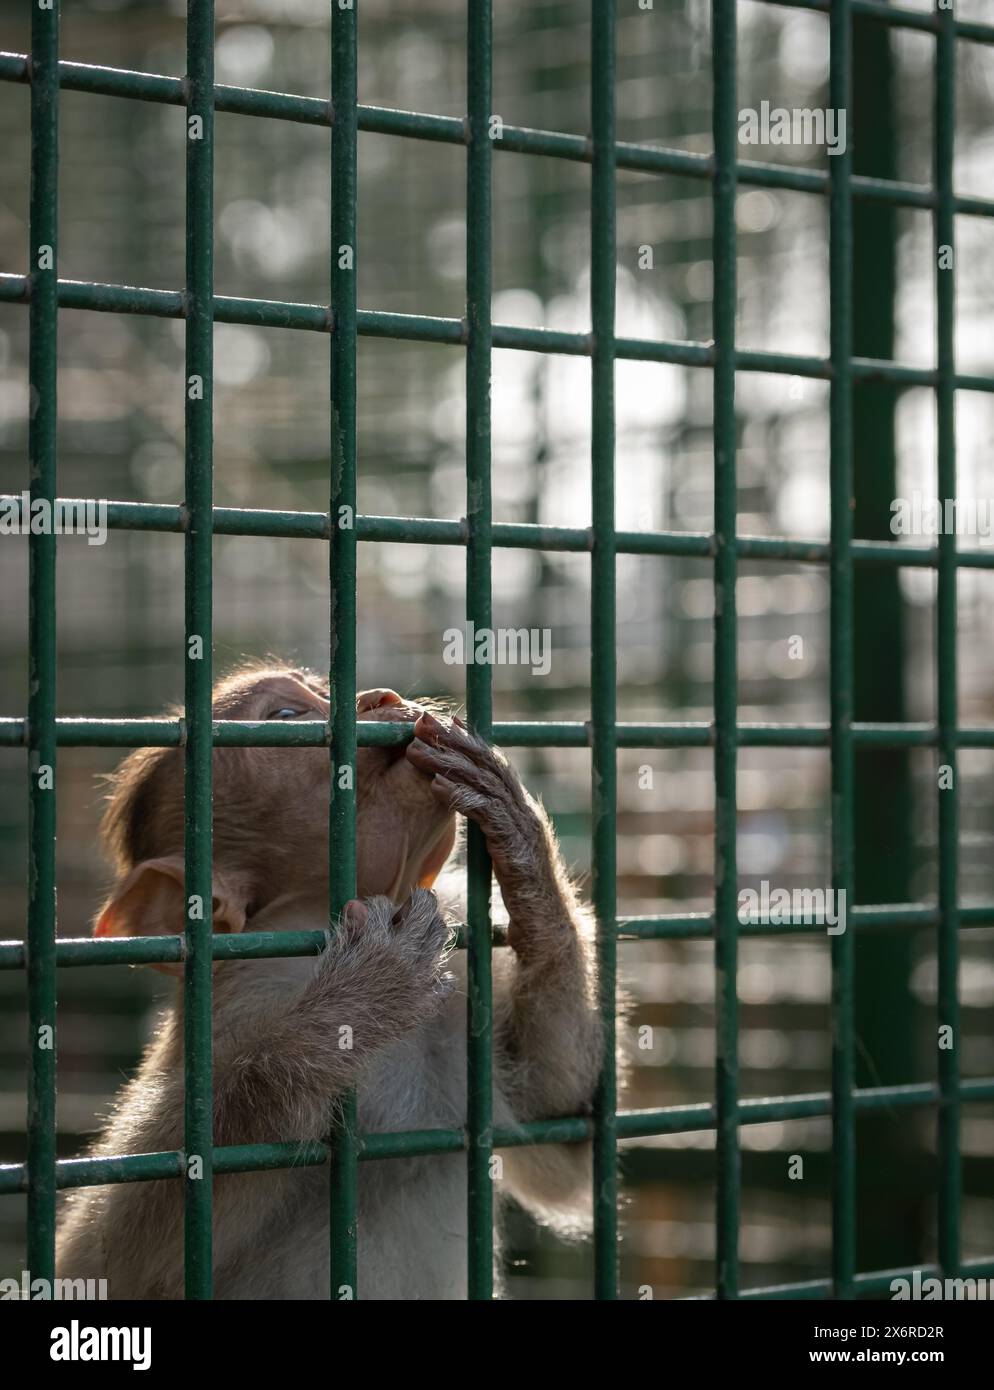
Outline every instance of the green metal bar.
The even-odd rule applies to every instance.
[[[59,288],[60,307],[182,318],[184,299],[180,292],[147,289],[94,282],[60,281]],[[304,331],[330,332],[330,315],[325,307],[307,304],[217,296],[214,301],[216,321]],[[362,310],[356,316],[360,336],[465,346],[467,329],[459,320]],[[538,328],[492,325],[492,346],[522,351],[589,357],[592,348],[589,335]],[[705,368],[714,366],[715,348],[702,343],[616,338],[615,358]],[[834,372],[831,361],[807,356],[746,350],[735,352],[736,370],[830,380]],[[855,380],[888,382],[907,387],[936,387],[936,371],[884,360],[855,357],[851,359],[851,371]],[[31,289],[26,277],[0,273],[0,302],[28,303]],[[957,389],[994,393],[994,376],[962,374],[955,378]]]
[[[466,619],[478,628],[492,628],[491,556],[492,500],[491,486],[492,216],[491,196],[492,0],[469,0],[467,36],[467,158],[466,365],[467,455]],[[489,1300],[493,1293],[493,1181],[491,1159],[493,1142],[492,1085],[493,1051],[493,1018],[490,909],[491,867],[482,832],[474,823],[468,826],[467,969],[467,1131],[468,1297],[474,1300]],[[470,724],[482,737],[493,737],[491,668],[477,663],[466,669],[467,712]]]
[[[957,38],[979,43],[994,44],[994,26],[977,21],[955,21],[953,25],[954,33]]]
[[[948,13],[944,10],[929,11],[909,9],[891,5],[888,0],[851,0],[851,13],[855,16],[863,16],[875,19],[888,26],[908,28],[931,32],[941,32],[940,20]],[[985,43],[994,43],[994,26],[977,22],[951,20],[950,28],[953,38],[957,36]],[[829,13],[834,0],[766,0],[767,3],[783,7]]]
[[[738,1014],[737,981],[738,896],[736,854],[737,690],[736,600],[737,430],[735,406],[736,238],[735,234],[737,105],[736,50],[736,0],[712,0],[713,112],[712,119],[716,172],[713,185],[714,339],[714,581],[715,603],[714,640],[715,915],[716,1105],[717,1127],[716,1285],[719,1298],[737,1298],[740,1171],[738,1132]]]
[[[357,137],[356,130],[357,54],[357,13],[354,6],[344,8],[331,1],[331,76],[334,117],[331,142],[331,297],[335,329],[331,344],[331,468],[329,514],[336,524],[330,546],[330,679],[331,703],[328,730],[331,740],[329,823],[329,908],[331,925],[336,923],[345,904],[356,892],[355,774],[356,762],[356,473],[357,469],[356,418]],[[331,1137],[330,1196],[330,1298],[346,1301],[357,1298],[357,1110],[354,1090],[343,1099]]]
[[[29,686],[27,727],[29,831],[27,953],[28,1028],[27,1133],[27,1263],[33,1277],[54,1278],[56,1122],[56,881],[55,858],[56,816],[56,536],[53,528],[49,534],[31,534],[29,542]],[[29,227],[32,296],[30,316],[29,374],[32,403],[28,441],[31,499],[51,503],[57,488],[57,293],[59,110],[58,76],[59,10],[32,7],[31,172]]]
[[[213,1134],[212,1049],[212,635],[212,515],[213,481],[212,433],[213,307],[213,0],[190,0],[187,16],[186,273],[185,430],[187,529],[185,535],[185,890],[187,910],[184,997],[185,1145],[186,1167],[184,1218],[186,1298],[203,1301],[212,1297],[212,1158]]]
[[[78,63],[64,62],[59,64],[59,82],[66,89],[181,106],[184,100],[181,78]],[[330,126],[330,105],[320,99],[255,89],[220,85],[215,87],[215,109],[222,112],[280,119],[303,124]],[[362,105],[357,108],[360,131],[459,145],[467,143],[463,121],[452,117]],[[705,179],[713,177],[714,162],[707,156],[655,146],[616,142],[616,168],[639,172]],[[497,150],[585,163],[591,162],[591,148],[584,136],[505,125]],[[738,167],[738,180],[744,184],[828,195],[828,177],[821,171],[743,160]],[[853,178],[853,195],[909,207],[934,207],[935,190],[905,182],[858,176]],[[27,83],[28,55],[0,52],[0,81]],[[968,21],[954,23],[958,37],[994,44],[994,26]],[[994,217],[994,201],[969,197],[956,199],[956,212]],[[935,29],[931,15],[918,14],[913,27]],[[803,7],[828,9],[827,0],[818,5],[796,0]],[[854,0],[855,12],[870,13],[859,0]],[[884,14],[889,19],[902,13],[887,6]],[[769,0],[786,5],[793,0]]]
[[[938,1041],[938,1072],[941,1097],[938,1116],[938,1247],[943,1276],[953,1278],[959,1276],[962,1190],[960,1147],[960,1114],[959,911],[958,896],[959,842],[957,740],[958,701],[956,536],[945,531],[938,539],[939,557],[936,599],[938,763],[948,774],[938,777],[939,928],[938,951],[938,1025],[952,1034]],[[933,221],[936,287],[938,496],[944,499],[957,497],[955,413],[955,299],[953,182],[956,97],[956,42],[952,11],[937,12],[934,126],[934,179],[939,199]]]
[[[55,720],[58,746],[103,747],[179,746],[182,741],[182,725],[167,719],[130,720],[63,718]],[[287,727],[266,723],[219,721],[212,726],[215,747],[315,747],[328,745],[328,725],[306,720]],[[585,722],[495,722],[492,727],[494,740],[507,747],[585,748],[591,746],[591,726]],[[638,748],[710,747],[715,743],[714,725],[702,722],[615,725],[617,747]],[[739,723],[737,741],[740,747],[829,747],[831,742],[831,725],[813,724],[808,725]],[[852,741],[859,747],[888,748],[934,747],[940,739],[937,726],[930,724],[851,724]],[[360,723],[356,733],[358,747],[383,746],[409,741],[414,725],[399,722],[386,727]],[[994,727],[960,727],[955,740],[960,748],[994,748]],[[0,719],[0,747],[21,747],[27,744],[27,721],[15,718]]]
[[[214,534],[327,540],[330,534],[329,513],[214,507]],[[355,522],[358,541],[460,546],[466,543],[465,522],[430,518],[358,515]],[[491,544],[500,547],[588,553],[593,545],[589,528],[555,527],[525,523],[493,523]],[[713,557],[714,538],[705,532],[615,532],[617,553]],[[178,533],[186,529],[185,515],[180,505],[107,501],[107,529]],[[827,564],[831,547],[822,541],[781,537],[737,536],[734,541],[739,558]],[[938,566],[939,549],[892,542],[853,540],[853,562],[864,565],[929,568]],[[956,565],[972,568],[994,569],[994,551],[956,551]],[[67,508],[102,499],[60,498],[56,504]],[[20,506],[21,498],[14,494],[1,494],[0,505]]]
[[[329,513],[214,507],[214,534],[325,540],[329,539]],[[466,543],[465,522],[430,518],[358,515],[355,522],[358,541],[460,546]],[[492,544],[497,547],[587,553],[593,545],[589,528],[555,527],[525,523],[493,523]],[[713,557],[714,537],[704,532],[617,531],[616,552],[633,554]],[[107,501],[107,529],[176,533],[186,530],[186,515],[180,505]],[[831,546],[818,540],[746,535],[734,538],[739,558],[819,564],[828,562]],[[938,548],[856,539],[852,546],[853,561],[864,566],[936,568],[939,562]],[[994,551],[970,550],[955,552],[955,563],[962,568],[994,569]],[[102,499],[59,498],[56,506],[69,508]],[[20,495],[1,494],[0,504],[20,507]]]
[[[151,938],[60,938],[56,944],[55,962],[59,968],[183,962],[185,949],[182,936],[166,936]],[[326,942],[325,932],[303,931],[295,932],[251,932],[234,936],[212,936],[212,954],[214,960],[270,958],[321,954]],[[618,939],[646,940],[711,939],[714,934],[714,914],[693,912],[618,919]],[[849,909],[846,926],[865,931],[934,927],[940,921],[939,907],[922,904],[871,904]],[[802,918],[773,923],[754,918],[739,922],[739,936],[770,938],[786,935],[821,935],[825,927]],[[960,925],[964,930],[994,926],[994,902],[960,908]],[[0,941],[0,970],[23,969],[27,955],[23,940]],[[491,943],[498,947],[506,946],[506,929],[494,926]],[[456,925],[456,949],[466,948],[465,929]]]
[[[617,1299],[618,1267],[617,1084],[615,1061],[617,944],[616,833],[617,799],[616,737],[615,352],[616,244],[615,94],[616,21],[614,0],[591,0],[591,113],[592,119],[591,238],[592,481],[591,646],[592,898],[597,928],[598,998],[603,1034],[603,1060],[594,1105],[593,1189],[595,1297],[602,1300]]]
[[[846,905],[853,903],[854,873],[853,836],[853,578],[851,552],[853,527],[852,424],[852,248],[851,143],[831,159],[830,234],[830,332],[833,375],[830,404],[831,551],[830,678],[832,809],[832,873],[834,890],[844,893]],[[854,964],[853,934],[848,931],[832,937],[832,1197],[833,1231],[832,1272],[835,1297],[852,1298],[855,1267],[855,1115],[853,1103],[855,1060],[853,978]],[[830,13],[830,58],[829,105],[837,111],[851,112],[851,0],[835,0]]]
[[[507,728],[527,745],[593,746],[595,854],[602,1007],[613,1021],[615,949],[614,768],[616,746],[716,746],[716,913],[620,924],[638,937],[715,934],[718,975],[718,1080],[715,1106],[694,1107],[718,1135],[718,1296],[737,1296],[738,1125],[782,1115],[781,1105],[822,1105],[827,1098],[738,1102],[735,962],[738,933],[763,925],[736,921],[736,883],[722,848],[734,855],[736,746],[820,746],[830,737],[833,775],[833,882],[852,899],[852,747],[937,746],[954,779],[940,803],[940,906],[854,909],[851,921],[865,925],[940,925],[940,1021],[958,1021],[958,927],[981,924],[988,908],[958,908],[955,756],[958,746],[994,747],[994,731],[956,727],[956,567],[992,565],[989,555],[957,554],[955,536],[943,535],[933,550],[852,541],[852,382],[933,385],[938,403],[940,496],[955,496],[955,390],[994,390],[994,379],[954,373],[954,271],[937,268],[937,370],[852,357],[852,197],[935,209],[936,250],[952,245],[956,212],[994,215],[994,203],[953,195],[956,36],[994,42],[994,27],[861,0],[773,0],[831,14],[831,104],[849,110],[852,14],[937,33],[935,190],[853,176],[849,154],[835,156],[828,177],[735,162],[735,0],[714,0],[715,160],[615,142],[613,108],[614,5],[593,4],[593,140],[506,127],[501,148],[592,162],[592,336],[490,325],[490,2],[471,7],[469,31],[470,122],[355,106],[355,12],[333,8],[334,111],[305,97],[213,87],[213,0],[190,0],[186,80],[57,63],[57,13],[34,13],[31,68],[19,55],[0,55],[0,80],[32,81],[32,274],[0,277],[0,299],[31,303],[31,383],[42,404],[31,420],[32,496],[55,498],[55,324],[58,305],[187,318],[187,495],[186,506],[119,513],[119,525],[186,532],[187,902],[205,905],[210,889],[212,744],[331,743],[335,770],[362,740],[342,690],[355,694],[355,540],[420,538],[417,527],[436,527],[435,543],[467,544],[467,615],[489,623],[491,544],[592,550],[592,724],[493,726],[489,671],[469,669],[470,718],[485,734]],[[292,739],[211,724],[211,339],[213,318],[329,332],[324,307],[214,298],[212,290],[212,141],[214,108],[333,126],[332,488],[328,515],[230,511],[231,534],[329,535],[329,517],[337,518],[331,562],[333,711],[329,726],[296,727]],[[95,746],[146,734],[180,744],[183,731],[174,721],[55,720],[54,535],[31,541],[32,688],[27,721],[0,720],[0,742],[28,745],[31,762],[31,882],[27,960],[32,1034],[55,1018],[55,964],[74,947],[138,947],[186,961],[186,1153],[148,1156],[186,1176],[187,1296],[210,1297],[211,1178],[210,969],[213,951],[208,920],[191,905],[184,938],[151,943],[54,943],[54,786],[43,784],[59,743]],[[188,107],[186,294],[56,281],[57,88],[78,88]],[[354,262],[341,266],[340,248],[354,248],[356,127],[468,145],[467,327],[452,320],[356,312]],[[357,333],[468,345],[468,524],[392,518],[355,518],[355,346]],[[566,528],[492,527],[490,511],[490,346],[591,355],[594,387],[594,526],[591,535]],[[618,726],[604,670],[614,659],[614,555],[630,545],[632,553],[713,553],[717,587],[715,725]],[[716,508],[714,536],[619,535],[613,530],[613,371],[616,356],[714,367]],[[690,173],[686,159],[715,184],[715,346],[614,339],[614,168]],[[735,351],[735,180],[830,193],[832,346],[829,361]],[[735,370],[799,372],[832,382],[832,544],[735,536]],[[734,592],[737,556],[788,557],[830,561],[832,587],[831,726],[736,725]],[[470,1161],[470,1291],[479,1298],[492,1292],[491,1145],[513,1138],[492,1127],[489,868],[481,838],[471,834],[469,1088],[468,1138],[453,1130],[418,1136],[358,1136],[347,1116],[333,1143],[333,1261],[351,1261],[347,1296],[354,1296],[355,1180],[357,1158],[467,1147]],[[960,1083],[957,1049],[939,1051],[939,1085],[857,1091],[853,1086],[852,943],[850,932],[833,940],[833,1280],[784,1287],[864,1293],[888,1272],[855,1275],[854,1116],[872,1105],[940,1103],[940,1261],[945,1273],[959,1270],[959,1103],[994,1095],[994,1082]],[[852,565],[856,562],[930,565],[938,568],[938,725],[855,725],[852,718]],[[676,1131],[680,1108],[633,1117],[615,1115],[612,1046],[594,1120],[539,1121],[523,1142],[595,1138],[598,1297],[616,1292],[615,1138]],[[26,1188],[41,1207],[34,1272],[53,1263],[55,1182],[54,1050],[39,1061],[32,1048]],[[332,866],[331,910],[354,891],[354,790],[337,798],[333,776],[330,813],[335,847],[343,830],[351,869]],[[282,1146],[246,1146],[218,1170],[280,1165]],[[321,933],[302,933],[279,954],[314,950]],[[344,119],[337,93],[351,86]]]
[[[856,1274],[853,1287],[859,1295],[885,1294],[890,1292],[894,1279],[911,1279],[917,1272],[923,1279],[941,1274],[939,1268],[933,1264]],[[800,1283],[743,1290],[740,1297],[755,1300],[807,1299],[826,1299],[832,1296],[832,1285],[830,1280],[815,1280]],[[978,1278],[988,1276],[994,1272],[994,1260],[981,1260],[968,1263],[963,1272]]]
[[[184,1172],[183,1154],[170,1151],[148,1154],[60,1160],[55,1168],[58,1189],[180,1177]],[[330,1155],[326,1145],[285,1142],[216,1147],[215,1172],[244,1172],[324,1165]],[[618,1137],[627,1141],[673,1134],[708,1132],[716,1127],[715,1106],[701,1103],[618,1113]],[[467,1133],[458,1128],[359,1135],[359,1159],[366,1161],[464,1151],[467,1147]],[[746,1099],[739,1103],[738,1124],[751,1125],[829,1116],[833,1099],[828,1091],[800,1095]],[[584,1116],[536,1120],[520,1126],[494,1128],[495,1148],[586,1142],[592,1137],[593,1121]],[[938,1086],[923,1084],[856,1089],[852,1103],[860,1114],[930,1107],[941,1102]],[[29,1174],[27,1164],[0,1165],[0,1196],[26,1192]],[[962,1082],[959,1095],[965,1103],[985,1104],[994,1099],[994,1077]],[[964,1274],[970,1270],[969,1262],[960,1266]]]
[[[857,935],[854,972],[854,1019],[858,1045],[856,1085],[903,1083],[915,1078],[919,1009],[911,990],[912,966],[917,944],[910,933]],[[907,892],[913,852],[911,761],[905,748],[856,751],[854,767],[854,894],[859,903],[900,902]],[[856,1199],[858,1213],[875,1212],[874,1219],[859,1222],[858,1262],[873,1269],[900,1266],[917,1255],[919,1199],[911,1162],[921,1147],[917,1132],[881,1111],[860,1123]],[[873,572],[863,565],[854,574],[854,717],[861,719],[906,720],[905,606],[896,568]],[[853,237],[853,349],[878,357],[893,357],[897,259],[895,254],[897,217],[892,205],[854,202]],[[874,20],[854,17],[852,129],[854,170],[888,176],[897,173],[896,111],[892,30]],[[895,441],[896,392],[891,384],[859,383],[853,389],[854,532],[890,544],[891,502],[898,494]]]
[[[619,934],[626,939],[648,940],[671,939],[710,939],[714,934],[714,916],[709,913],[686,913],[619,920]],[[873,904],[848,909],[846,917],[847,929],[874,930],[896,928],[932,927],[939,923],[939,909],[922,904],[891,905],[887,904]],[[750,918],[739,923],[739,936],[762,937],[802,934],[816,936],[825,932],[825,924],[806,921],[802,918],[775,923]],[[974,906],[963,910],[962,926],[979,928],[994,924],[994,904],[985,906]]]

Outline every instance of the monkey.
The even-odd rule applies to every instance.
[[[379,687],[357,695],[357,719],[413,723],[412,742],[359,748],[356,760],[356,897],[347,904],[334,931],[328,930],[330,761],[326,747],[218,747],[213,750],[212,930],[216,933],[326,929],[326,948],[317,956],[213,962],[213,1138],[215,1145],[322,1140],[343,1097],[356,1086],[359,1131],[366,1133],[466,1126],[466,953],[452,950],[451,911],[432,888],[454,851],[459,824],[472,820],[482,832],[508,917],[507,948],[493,956],[493,1116],[495,1125],[515,1127],[531,1120],[589,1113],[601,1066],[602,1040],[591,926],[542,804],[527,792],[507,758],[459,719]],[[466,1298],[466,1155],[457,1153],[362,1161],[358,1181],[358,1290],[335,1290],[334,1296],[393,1300]],[[328,1168],[300,1165],[279,1170],[217,1175],[213,1178],[213,1274],[216,1299],[326,1299],[329,1289]],[[113,775],[100,833],[115,870],[114,884],[94,923],[95,937],[183,934],[184,926],[183,750],[173,747],[135,750]],[[172,1179],[79,1188],[65,1196],[56,1239],[59,1276],[106,1278],[109,1298],[174,1299],[183,1297],[182,1182]],[[183,991],[178,990],[90,1153],[95,1156],[183,1150]],[[502,1151],[496,1209],[512,1196],[542,1222],[571,1237],[589,1227],[589,1144],[514,1146]],[[215,720],[280,721],[329,719],[330,686],[308,670],[272,664],[237,671],[217,684],[212,697]],[[500,1285],[498,1222],[494,1275]],[[181,964],[157,967],[182,977]]]

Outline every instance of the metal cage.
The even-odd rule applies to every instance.
[[[934,187],[853,175],[851,153],[838,153],[826,173],[737,160],[736,0],[712,0],[713,156],[624,143],[614,137],[614,0],[591,0],[591,137],[491,124],[491,0],[468,0],[468,114],[465,120],[357,104],[357,0],[331,0],[331,101],[213,84],[213,0],[189,0],[185,78],[59,61],[58,0],[34,0],[31,54],[0,54],[0,79],[31,86],[30,273],[0,275],[0,299],[29,306],[31,499],[56,499],[56,327],[59,308],[184,318],[186,327],[186,502],[181,506],[111,502],[110,526],[184,533],[186,561],[186,688],[183,720],[56,719],[55,535],[30,536],[30,688],[27,718],[0,720],[0,743],[28,749],[30,816],[28,940],[0,945],[0,967],[28,972],[29,1026],[28,1161],[0,1167],[0,1192],[28,1194],[28,1263],[33,1275],[53,1278],[56,1192],[64,1187],[169,1178],[184,1182],[186,1297],[211,1297],[211,1175],[305,1163],[330,1166],[331,1297],[356,1297],[356,1164],[397,1155],[467,1152],[469,1296],[492,1296],[492,1149],[511,1143],[594,1141],[596,1297],[617,1297],[617,1139],[711,1129],[717,1132],[717,1297],[847,1297],[886,1290],[897,1271],[856,1272],[856,1113],[891,1107],[936,1107],[939,1127],[938,1202],[941,1273],[994,1273],[994,1258],[965,1265],[960,1257],[960,1104],[994,1099],[994,1078],[961,1081],[956,1049],[938,1051],[938,1083],[856,1089],[852,929],[832,938],[832,1091],[755,1100],[739,1096],[736,966],[739,935],[818,930],[798,920],[777,926],[739,922],[735,857],[737,748],[746,746],[831,748],[833,886],[853,898],[853,747],[935,747],[939,762],[955,769],[958,748],[994,748],[994,731],[957,725],[956,586],[958,565],[994,567],[991,552],[958,552],[954,534],[927,548],[853,539],[853,383],[872,380],[934,388],[937,406],[939,495],[956,496],[955,392],[994,391],[994,378],[958,375],[954,359],[954,270],[936,265],[937,355],[934,370],[852,355],[853,199],[932,210],[936,248],[953,246],[956,214],[994,218],[994,200],[957,196],[952,185],[957,42],[994,44],[994,25],[958,20],[946,4],[927,14],[874,0],[769,0],[830,16],[830,106],[850,108],[853,16],[930,33],[935,43]],[[489,668],[467,668],[468,714],[477,730],[505,745],[592,748],[593,861],[605,1058],[593,1117],[547,1119],[507,1134],[491,1122],[490,869],[481,835],[470,828],[468,917],[468,1106],[465,1129],[393,1134],[357,1134],[354,1103],[325,1145],[211,1145],[211,959],[319,953],[324,933],[213,935],[192,907],[183,938],[56,941],[54,842],[58,746],[184,746],[186,765],[186,893],[189,904],[211,897],[211,766],[213,745],[328,746],[331,760],[331,920],[355,890],[354,789],[337,771],[353,766],[356,746],[404,739],[409,728],[355,722],[355,543],[391,540],[465,546],[467,619],[490,625],[492,546],[590,552],[592,579],[591,719],[583,723],[493,723]],[[186,971],[185,1134],[183,1152],[56,1161],[56,988],[59,967],[182,960]],[[182,106],[187,110],[186,286],[173,292],[57,279],[60,88]],[[329,541],[332,715],[328,725],[211,723],[212,535],[216,533]],[[212,507],[212,325],[221,321],[331,334],[329,509],[314,513]],[[332,134],[330,303],[318,305],[214,296],[212,268],[213,119],[215,110],[327,127]],[[465,348],[467,379],[467,515],[459,521],[356,515],[356,335],[417,340]],[[467,297],[462,321],[356,309],[356,147],[358,130],[464,146],[467,160]],[[492,523],[490,496],[490,358],[494,346],[590,357],[592,374],[592,528]],[[491,163],[494,153],[550,156],[591,165],[591,330],[587,335],[491,323]],[[614,1067],[615,966],[619,940],[705,937],[715,941],[717,1079],[713,1103],[618,1113]],[[619,358],[673,363],[714,373],[714,534],[618,531],[615,526],[614,362]],[[617,920],[615,878],[616,748],[713,747],[716,803],[714,912]],[[706,723],[618,724],[615,685],[615,558],[618,553],[711,557],[716,595],[714,721]],[[708,179],[713,190],[714,343],[625,340],[615,335],[615,170]],[[831,542],[736,536],[736,372],[744,370],[826,379],[831,385]],[[739,557],[828,565],[831,591],[831,717],[829,725],[741,724],[736,715],[736,574]],[[795,190],[830,200],[830,358],[736,350],[736,199],[739,184]],[[774,1288],[739,1287],[740,1125],[832,1115],[833,1243],[831,1278]],[[930,566],[937,571],[938,718],[934,726],[853,721],[853,579],[855,566]],[[939,793],[939,905],[861,906],[849,913],[852,927],[935,925],[939,943],[939,1019],[957,1035],[959,928],[994,922],[994,908],[960,908],[959,896],[956,782]]]

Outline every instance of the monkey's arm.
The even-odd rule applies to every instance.
[[[339,937],[322,956],[316,975],[299,994],[240,1013],[236,994],[234,1022],[215,1040],[215,1144],[319,1138],[328,1130],[328,1104],[357,1082],[364,1066],[396,1040],[424,1022],[437,1008],[445,989],[443,953],[449,932],[432,893],[419,888],[399,910],[385,897],[369,899],[346,919]]]
[[[495,1119],[513,1122],[581,1113],[591,1104],[602,1060],[602,1031],[595,999],[595,972],[587,920],[579,907],[549,820],[541,806],[529,795],[504,757],[466,729],[459,720],[449,729],[430,716],[421,717],[407,755],[423,771],[433,774],[432,791],[451,809],[461,813],[481,826],[509,917],[509,940],[512,951],[494,960],[495,1075]],[[507,1188],[539,1218],[567,1233],[589,1228],[591,1179],[589,1144],[514,1146],[502,1154]]]
[[[260,984],[247,987],[248,972],[218,976],[215,992],[214,1085],[214,1144],[320,1139],[327,1132],[333,1100],[360,1079],[365,1064],[432,1013],[446,990],[443,956],[448,930],[432,893],[419,889],[400,911],[386,898],[369,899],[322,955],[315,974],[302,990],[274,992],[254,963],[248,967]],[[182,1185],[162,1181],[80,1189],[69,1196],[60,1225],[57,1260],[60,1276],[108,1278],[110,1297],[179,1298],[182,1294]],[[93,1150],[96,1156],[181,1149],[183,1126],[182,1026],[173,1012],[147,1054],[140,1073],[121,1094],[112,1121]],[[214,1264],[219,1273],[256,1248],[290,1174],[229,1174],[214,1180]]]
[[[601,1063],[601,1029],[594,996],[594,970],[588,923],[578,904],[546,812],[527,792],[503,755],[469,732],[458,719],[449,729],[430,716],[422,716],[407,754],[413,763],[434,776],[432,791],[445,804],[481,826],[509,917],[509,941],[516,959],[508,967],[495,969],[495,1029],[504,1089],[517,1120],[575,1113],[590,1103]]]

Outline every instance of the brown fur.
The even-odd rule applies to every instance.
[[[434,877],[453,845],[457,812],[481,825],[509,916],[510,950],[494,952],[494,1123],[507,1125],[584,1110],[592,1098],[602,1052],[588,933],[547,818],[503,757],[455,720],[439,719],[388,691],[370,691],[357,699],[359,718],[416,720],[416,738],[406,749],[361,748],[357,760],[357,901],[320,957],[228,962],[214,966],[214,1139],[216,1144],[321,1139],[339,1096],[358,1083],[361,1128],[369,1132],[465,1125],[465,977],[462,957],[448,950],[449,929],[434,894],[416,884]],[[214,753],[214,930],[300,930],[325,925],[328,884],[328,758],[326,749],[220,749]],[[360,1292],[363,1297],[459,1297],[465,1294],[465,1160],[458,1154],[419,1159],[364,1162],[360,1172]],[[319,1298],[327,1295],[327,1170],[293,1169],[214,1179],[214,1266],[217,1297]],[[141,749],[126,759],[114,780],[103,832],[118,880],[97,922],[97,933],[183,932],[182,753]],[[71,1195],[59,1229],[59,1275],[107,1277],[111,1298],[182,1297],[182,1183],[163,1181],[78,1190]],[[92,1153],[99,1155],[181,1149],[183,1140],[182,990],[122,1095]],[[562,1229],[582,1228],[590,1175],[583,1146],[507,1149],[498,1186]],[[327,687],[306,672],[273,666],[237,673],[215,691],[215,718],[328,717]]]

